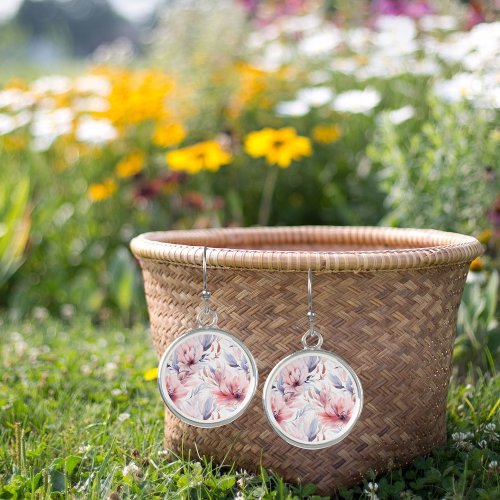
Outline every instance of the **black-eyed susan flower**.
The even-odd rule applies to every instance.
[[[483,260],[479,257],[478,257],[472,261],[470,265],[470,271],[475,272],[480,272],[484,269],[484,265]]]
[[[317,142],[326,144],[335,142],[340,139],[342,135],[342,131],[338,125],[318,125],[313,128],[312,133],[313,139]]]
[[[176,171],[184,171],[191,174],[195,174],[203,170],[208,170],[214,172],[218,170],[222,165],[229,164],[232,159],[231,155],[222,148],[218,142],[212,140],[202,142],[183,148],[168,152],[166,155],[166,160],[170,169]]]
[[[117,175],[121,178],[125,178],[133,176],[140,172],[144,168],[145,162],[145,156],[143,152],[139,151],[135,151],[128,155],[120,161],[117,165],[115,170]]]
[[[290,127],[279,129],[265,128],[259,131],[252,132],[247,135],[245,141],[245,150],[251,157],[264,157],[269,165],[277,165],[282,168],[286,168],[290,166],[291,162],[312,154],[311,142],[308,137],[299,136],[294,128]]]
[[[87,193],[88,197],[91,201],[96,202],[104,200],[108,198],[115,192],[117,187],[116,183],[113,179],[109,178],[100,183],[95,183],[90,185]]]

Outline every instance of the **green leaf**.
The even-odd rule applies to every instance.
[[[81,463],[82,459],[81,457],[73,455],[69,456],[65,459],[65,469],[68,476],[71,476],[76,467]]]
[[[227,476],[223,476],[218,480],[217,485],[222,491],[226,491],[229,490],[235,486],[236,480],[234,476],[225,475]]]

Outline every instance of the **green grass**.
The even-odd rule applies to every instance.
[[[249,474],[227,464],[213,464],[199,457],[178,457],[162,448],[163,407],[154,382],[144,380],[144,372],[157,364],[145,327],[141,326],[125,329],[112,325],[96,327],[83,318],[66,323],[59,320],[37,319],[19,324],[0,319],[0,498],[209,498],[307,498],[314,495],[314,485],[289,485],[270,473]],[[476,376],[475,386],[454,385],[450,393],[449,408],[449,443],[425,458],[418,458],[405,470],[396,470],[377,478],[369,474],[365,482],[354,488],[333,494],[345,498],[499,498],[500,445],[499,434],[500,376]]]

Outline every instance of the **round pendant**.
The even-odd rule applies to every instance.
[[[191,425],[207,428],[222,426],[235,420],[243,413],[250,403],[256,391],[258,374],[255,360],[245,345],[238,338],[227,332],[216,328],[208,327],[193,330],[176,339],[167,349],[160,361],[158,373],[159,390],[166,405],[179,419]]]
[[[361,413],[363,404],[363,396],[361,384],[353,369],[339,356],[321,349],[305,349],[289,356],[277,364],[271,372],[264,386],[263,400],[266,415],[272,427],[288,444],[307,449],[319,449],[331,446],[341,441],[351,432]]]

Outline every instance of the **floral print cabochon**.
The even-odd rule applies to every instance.
[[[180,419],[192,425],[200,427],[216,427],[227,424],[240,416],[248,406],[255,392],[257,384],[257,369],[253,357],[240,340],[227,332],[214,328],[201,328],[184,334],[171,344],[161,359],[158,374],[159,389],[166,406]]]
[[[283,359],[272,371],[264,386],[264,407],[270,424],[284,440],[291,444],[302,448],[315,449],[324,448],[337,443],[348,435],[361,414],[363,397],[360,381],[350,366],[339,357],[327,351],[306,349]]]

